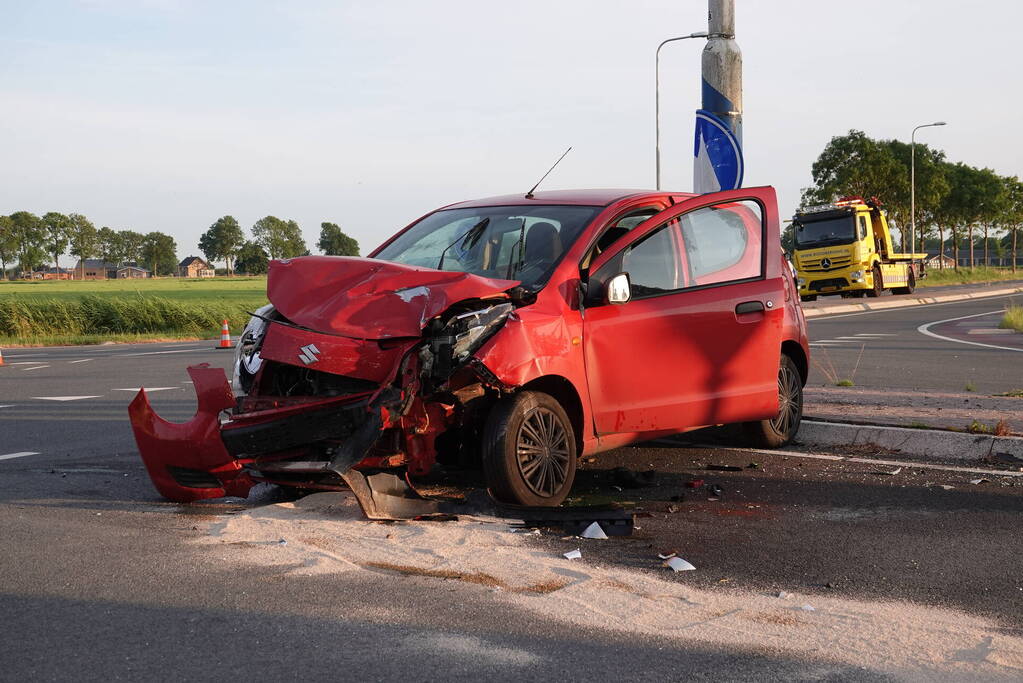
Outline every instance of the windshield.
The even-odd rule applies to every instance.
[[[795,221],[795,241],[797,246],[802,247],[819,246],[827,244],[833,244],[848,243],[854,241],[854,223],[852,214],[843,216],[805,222]]]
[[[537,289],[545,283],[562,256],[598,211],[598,206],[531,206],[485,207],[443,210],[428,215],[376,254],[375,258],[416,266],[464,272],[492,278],[520,280],[525,287]]]

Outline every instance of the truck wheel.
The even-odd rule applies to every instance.
[[[773,419],[744,423],[743,427],[748,441],[756,447],[769,448],[777,448],[786,445],[795,437],[801,422],[803,407],[803,393],[802,380],[798,369],[789,356],[782,354],[778,377],[779,411]]]
[[[915,275],[912,270],[910,270],[906,287],[894,288],[892,293],[899,294],[912,294],[915,289]]]
[[[874,298],[878,297],[884,292],[884,286],[880,267],[876,264],[873,269],[873,288],[866,291],[866,296]]]
[[[540,392],[522,391],[499,402],[490,412],[484,429],[482,461],[487,483],[496,498],[505,502],[529,506],[556,506],[561,504],[571,490],[576,469],[576,442],[571,422],[561,405],[553,397]]]
[[[801,295],[800,297],[801,301],[805,302],[809,302],[816,301],[818,297],[816,296],[818,295]]]

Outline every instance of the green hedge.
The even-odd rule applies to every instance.
[[[249,317],[245,310],[253,310],[262,304],[255,302],[250,306],[236,304],[181,302],[159,297],[142,296],[122,298],[85,296],[75,300],[18,300],[14,298],[0,299],[0,336],[19,338],[53,335],[128,334],[152,334],[156,333],[201,334],[217,328],[225,318],[229,319],[233,334],[238,334]]]

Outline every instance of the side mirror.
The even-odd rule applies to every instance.
[[[611,278],[605,285],[605,302],[611,304],[624,304],[631,300],[631,286],[628,273],[622,272]]]

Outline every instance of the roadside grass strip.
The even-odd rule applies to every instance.
[[[0,455],[0,461],[7,460],[29,456],[36,455],[40,454],[37,452],[17,452],[8,454]]]

